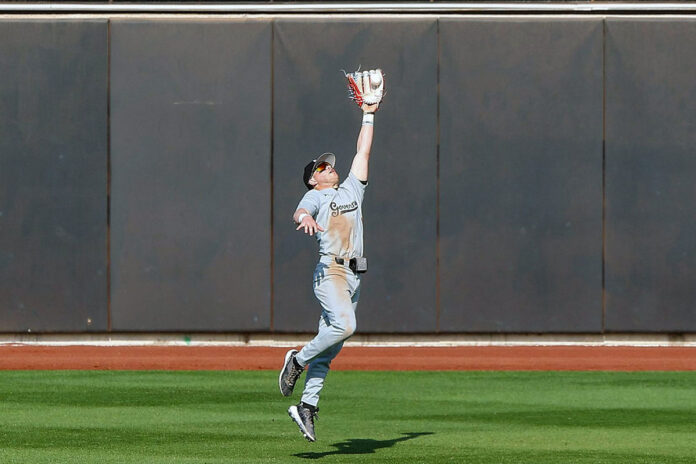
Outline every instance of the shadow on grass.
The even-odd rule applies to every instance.
[[[434,434],[432,432],[420,432],[416,433],[401,433],[405,436],[389,440],[359,439],[349,439],[343,442],[335,443],[331,445],[337,449],[333,451],[323,452],[308,452],[295,454],[296,457],[307,459],[318,459],[334,455],[374,454],[379,449],[393,447],[396,443],[409,440],[421,436]]]

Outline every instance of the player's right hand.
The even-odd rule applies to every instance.
[[[302,220],[302,221],[296,229],[297,230],[304,228],[304,232],[311,236],[319,231],[324,232],[324,229],[318,225],[312,216],[306,215]]]

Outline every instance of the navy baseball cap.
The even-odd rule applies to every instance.
[[[324,153],[316,159],[309,162],[304,168],[303,181],[308,190],[311,190],[315,187],[308,183],[316,169],[321,163],[326,162],[333,168],[335,167],[336,156],[332,153]]]

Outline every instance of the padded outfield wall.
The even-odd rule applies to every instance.
[[[308,159],[327,150],[337,153],[340,176],[346,177],[360,125],[359,109],[347,102],[341,69],[381,66],[386,73],[387,97],[377,116],[365,209],[366,251],[371,267],[363,282],[357,329],[363,333],[575,333],[696,331],[696,182],[696,130],[696,18],[408,16],[285,16],[267,17],[35,19],[0,19],[0,332],[312,332],[320,315],[310,281],[316,257],[316,241],[296,232],[290,217],[305,190],[299,176]]]

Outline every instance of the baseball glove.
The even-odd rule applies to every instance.
[[[363,111],[373,112],[377,110],[379,104],[382,100],[384,95],[384,77],[380,69],[365,71],[357,71],[353,73],[348,73],[344,72],[347,82],[349,94],[349,98],[355,102]]]

